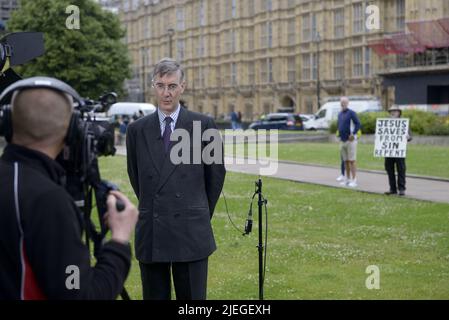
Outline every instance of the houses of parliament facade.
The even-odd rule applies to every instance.
[[[242,112],[244,120],[250,121],[265,113],[287,110],[299,113],[314,113],[327,98],[344,95],[378,97],[386,108],[395,103],[394,88],[383,86],[383,78],[390,73],[406,74],[413,68],[424,72],[430,65],[414,63],[416,53],[379,55],[372,44],[390,34],[407,33],[407,21],[438,19],[449,16],[449,1],[441,0],[419,1],[415,0],[251,0],[122,0],[119,12],[120,18],[127,31],[126,40],[133,62],[133,78],[129,85],[140,93],[140,101],[153,102],[151,86],[151,74],[154,64],[164,57],[173,57],[183,65],[186,71],[187,87],[183,98],[190,109],[220,118],[234,110]],[[412,56],[413,64],[403,63]]]

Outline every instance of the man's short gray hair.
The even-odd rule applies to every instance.
[[[157,75],[158,76],[163,77],[163,76],[172,74],[177,72],[180,71],[180,82],[184,81],[185,74],[183,69],[181,65],[175,60],[170,58],[164,58],[158,62],[155,66],[153,71],[152,78],[153,82]]]
[[[72,110],[74,106],[74,100],[72,96],[70,94],[56,90],[52,90],[64,96],[67,101],[67,103],[71,106]],[[11,100],[11,108],[14,108],[15,102],[16,99],[18,95],[26,89],[21,89],[23,90],[18,90],[13,93]],[[53,89],[49,89],[47,90],[51,90]]]

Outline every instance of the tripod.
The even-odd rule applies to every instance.
[[[86,229],[85,236],[86,234],[86,243],[89,249],[90,248],[89,241],[90,238],[93,242],[94,248],[93,252],[96,259],[101,251],[106,234],[108,230],[102,220],[103,217],[107,209],[105,205],[106,201],[104,197],[106,195],[112,190],[119,190],[116,186],[106,181],[101,181],[99,184],[88,190],[87,205],[84,213]],[[97,231],[90,217],[90,213],[92,208],[92,191],[94,191],[97,204],[97,208],[99,216],[101,231]],[[130,301],[131,299],[125,287],[124,286],[120,294],[122,300]],[[117,199],[116,208],[119,212],[125,209],[124,205],[120,199]]]
[[[113,190],[118,190],[117,186],[105,180],[101,180],[98,165],[98,161],[94,159],[91,166],[88,171],[87,179],[81,181],[77,178],[75,178],[69,184],[71,188],[70,193],[77,196],[73,197],[78,200],[77,203],[78,208],[83,211],[86,244],[90,251],[90,241],[93,241],[93,253],[95,258],[97,258],[101,251],[105,237],[109,229],[104,223],[103,218],[107,211],[107,205],[106,203],[109,192]],[[98,232],[91,218],[91,214],[93,207],[93,198],[95,198],[98,215],[98,220],[100,225],[100,229]],[[123,300],[131,300],[129,294],[124,286],[120,295]],[[120,212],[126,208],[120,199],[117,199],[116,206],[117,211]],[[73,177],[68,176],[69,179],[73,179]]]

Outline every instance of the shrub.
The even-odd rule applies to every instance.
[[[433,113],[416,110],[407,110],[403,112],[402,117],[410,119],[410,129],[413,135],[449,135],[449,117],[439,117]],[[359,120],[360,120],[363,134],[375,134],[376,122],[378,118],[385,118],[389,117],[388,112],[367,112],[358,114]],[[337,121],[333,121],[331,125],[329,131],[334,134],[337,132]]]
[[[425,128],[424,133],[425,135],[444,136],[449,136],[449,123],[446,119],[442,118],[441,118],[434,124]]]
[[[388,113],[384,112],[368,112],[366,113],[362,113],[358,114],[359,119],[361,124],[362,133],[365,134],[373,134],[375,133],[376,123],[377,118],[383,118],[388,117]],[[337,129],[337,121],[335,121],[331,123],[330,129],[329,129],[331,133],[336,133]]]
[[[369,112],[365,113],[358,114],[363,134],[374,134],[375,132],[376,126],[376,122],[378,118],[384,118],[388,117],[388,113],[384,112]]]
[[[337,131],[337,121],[332,121],[332,122],[329,129],[330,133],[335,134]]]
[[[412,134],[419,134],[417,135],[427,134],[426,130],[431,128],[435,126],[438,122],[438,118],[435,114],[423,111],[415,110],[407,110],[403,112],[402,117],[410,119],[410,129],[412,132]]]

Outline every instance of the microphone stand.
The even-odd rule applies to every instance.
[[[263,223],[262,219],[263,213],[263,207],[267,205],[267,200],[263,197],[262,188],[262,181],[259,175],[259,179],[255,183],[256,188],[251,200],[250,209],[249,208],[248,218],[245,225],[245,229],[243,235],[249,235],[252,231],[253,222],[252,213],[252,206],[255,196],[258,195],[258,234],[258,255],[259,277],[259,300],[264,300],[264,288],[266,256],[266,248],[264,248],[263,239]]]
[[[258,245],[259,263],[259,300],[264,300],[264,280],[263,269],[264,271],[263,253],[264,249],[263,244],[263,232],[262,223],[263,205],[265,204],[265,200],[263,200],[262,193],[262,181],[260,177],[256,183],[256,192],[258,195],[258,237],[259,241]]]

